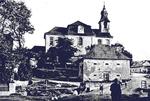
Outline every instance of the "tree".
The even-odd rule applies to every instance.
[[[35,54],[33,53],[28,49],[24,48],[19,48],[14,50],[10,53],[9,51],[7,54],[5,52],[1,52],[0,55],[0,82],[3,83],[8,83],[15,78],[17,80],[30,80],[32,77],[32,69],[30,63],[30,58]],[[14,68],[17,68],[18,70],[17,74],[14,70]]]
[[[34,53],[32,53],[29,49],[25,48],[20,48],[22,49],[19,48],[15,50],[14,50],[13,54],[14,53],[13,57],[14,59],[13,58],[14,62],[13,60],[14,66],[18,65],[18,69],[17,78],[15,79],[24,80],[31,80],[32,76],[32,69],[30,63],[30,58],[33,57]]]
[[[7,55],[6,55],[2,53],[0,53],[0,83],[9,83],[11,80],[12,70],[12,66],[10,66],[8,62],[8,58]]]
[[[2,35],[4,36],[0,35],[0,52],[2,53],[6,53],[7,55],[7,53],[12,51],[13,45],[13,40],[10,35],[11,34],[5,34],[7,35]]]
[[[58,51],[56,47],[51,47],[46,54],[46,57],[48,57],[47,60],[53,63],[57,62],[57,58],[58,54],[57,51]],[[49,58],[49,56],[50,56],[50,57]]]
[[[132,59],[132,57],[133,57],[131,53],[126,50],[122,50],[124,51],[122,53],[128,57]]]
[[[12,56],[13,58],[11,51],[12,53],[12,43],[13,45],[12,39],[11,39],[9,34],[2,36],[1,34],[0,37],[0,82],[3,83],[7,83],[11,82],[11,78],[14,65],[13,64],[13,60]]]
[[[66,38],[59,38],[58,41],[58,45],[57,43],[56,47],[51,47],[47,53],[48,57],[49,55],[49,60],[53,62],[59,62],[62,67],[65,67],[67,62],[69,62],[69,61],[71,58],[72,56],[73,58],[75,51],[76,53],[78,49],[73,47],[72,45],[72,41],[70,39]]]
[[[22,81],[29,80],[31,80],[32,76],[32,71],[29,61],[29,59],[26,59],[22,61],[19,66],[18,75],[18,79]]]
[[[85,47],[86,51],[86,53],[90,52],[95,46],[96,45],[93,45]]]
[[[12,0],[0,0],[0,35],[9,34],[10,34],[13,39],[13,41],[14,41],[18,42],[19,47],[21,48],[24,44],[24,39],[23,35],[28,32],[29,33],[33,33],[34,29],[30,22],[29,18],[31,17],[31,11],[29,10],[28,9],[23,2],[19,2]]]
[[[34,29],[30,22],[31,12],[25,5],[23,2],[16,1],[12,0],[0,0],[0,61],[1,63],[0,70],[1,68],[0,73],[1,76],[0,81],[3,82],[10,82],[11,77],[13,73],[13,67],[14,69],[17,65],[15,64],[19,64],[19,66],[21,62],[26,63],[28,62],[23,62],[24,58],[22,57],[25,57],[26,52],[25,50],[24,52],[22,48],[24,44],[24,39],[23,35],[26,33],[33,33]],[[15,41],[18,43],[19,49],[20,50],[16,49],[14,52],[12,49],[13,45],[13,41]]]

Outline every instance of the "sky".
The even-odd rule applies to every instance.
[[[110,23],[110,32],[113,37],[112,44],[115,43],[122,43],[126,50],[133,54],[133,60],[150,60],[150,6],[150,1],[148,0],[20,0],[24,2],[25,2],[26,6],[31,10],[32,14],[31,18],[31,22],[35,29],[34,34],[31,35],[27,34],[25,36],[25,46],[29,48],[31,48],[36,45],[45,46],[44,33],[47,32],[56,26],[65,27],[67,27],[67,25],[72,23],[78,20],[84,23],[92,26],[92,28],[98,28],[98,22],[100,19],[100,13],[103,7],[105,1],[105,6],[108,13],[108,16],[111,22]]]

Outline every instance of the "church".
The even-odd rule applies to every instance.
[[[132,58],[125,53],[127,53],[121,45],[112,45],[111,42],[113,38],[109,31],[109,27],[110,21],[108,17],[108,14],[104,5],[100,15],[101,15],[100,19],[98,23],[99,24],[99,28],[94,30],[91,26],[84,23],[80,21],[77,21],[71,24],[70,24],[66,27],[55,27],[48,32],[44,34],[46,49],[46,53],[50,47],[56,47],[58,38],[63,37],[67,38],[72,40],[73,44],[73,46],[79,50],[79,51],[75,53],[75,56],[82,56],[83,58],[83,67],[79,67],[82,72],[81,74],[82,74],[83,81],[99,81],[110,81],[116,78],[118,78],[124,80],[129,80],[130,78],[130,62]],[[87,49],[90,47],[90,50]]]
[[[113,38],[109,32],[109,24],[110,22],[108,18],[108,14],[106,10],[105,6],[104,6],[101,12],[101,17],[99,23],[98,21],[99,27],[99,29],[93,29],[91,26],[84,23],[80,21],[77,21],[71,24],[70,24],[66,27],[55,27],[48,32],[44,34],[46,49],[46,53],[50,47],[54,47],[57,43],[58,38],[61,37],[65,37],[71,39],[73,43],[73,46],[79,50],[75,55],[77,56],[81,55],[85,55],[87,51],[86,50],[87,48],[93,46],[91,45],[99,44],[110,45],[111,43],[112,38]]]

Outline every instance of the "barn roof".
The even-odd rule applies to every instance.
[[[91,50],[92,51],[90,51],[86,54],[84,58],[89,59],[101,59],[116,60],[130,60],[130,58],[121,52],[116,50],[116,48],[111,46],[105,45],[101,45],[103,44],[99,45],[95,45]]]

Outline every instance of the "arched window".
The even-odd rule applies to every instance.
[[[78,45],[82,46],[83,44],[83,39],[84,38],[80,37],[79,36]]]
[[[98,44],[102,44],[102,40],[100,39],[98,39]]]
[[[52,37],[50,37],[50,46],[53,46],[54,44],[54,38]]]
[[[78,33],[84,33],[84,27],[80,25],[78,27]]]

